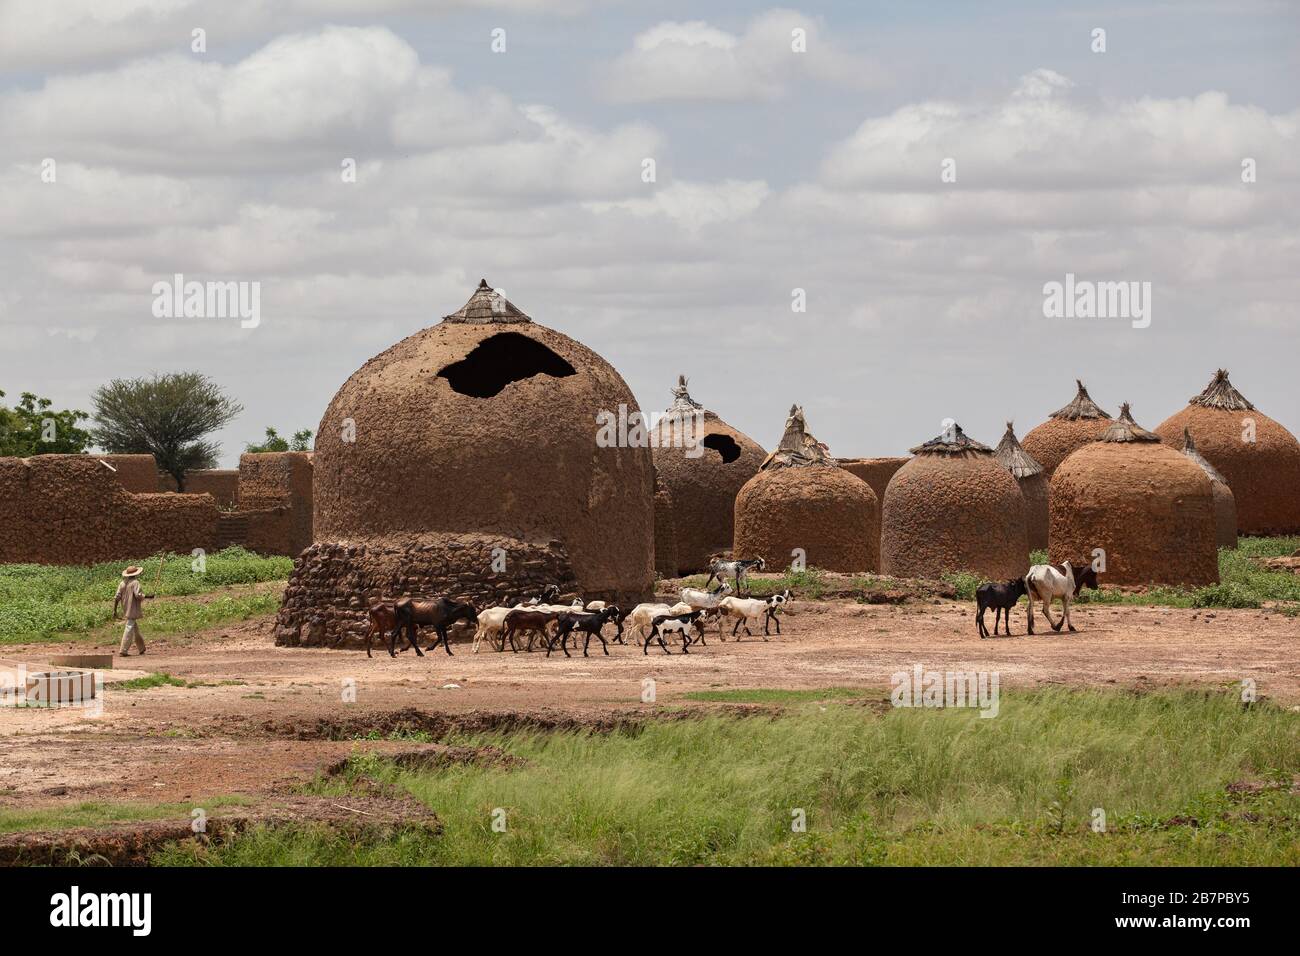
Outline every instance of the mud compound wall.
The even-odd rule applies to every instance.
[[[162,551],[188,553],[195,548],[214,548],[219,510],[210,495],[132,494],[124,489],[116,474],[105,468],[94,455],[46,455],[26,459],[0,458],[0,563],[81,564],[146,556]]]
[[[911,459],[905,457],[881,457],[873,458],[837,459],[837,465],[869,484],[876,496],[878,502],[883,502],[886,488],[893,475]]]
[[[192,494],[207,493],[212,495],[219,505],[225,508],[232,508],[238,503],[241,477],[239,471],[226,469],[212,469],[187,471],[185,478],[185,492]],[[177,492],[177,486],[174,478],[169,474],[158,472],[156,478],[157,490],[164,492]]]
[[[117,481],[127,491],[133,493],[152,493],[163,489],[158,487],[156,463],[153,456],[148,454],[100,455],[94,457],[102,460],[112,466]]]
[[[259,519],[260,527],[251,534],[259,544],[248,546],[260,552],[296,556],[313,542],[313,467],[311,454],[302,452],[243,454],[240,459],[239,480],[239,512],[264,512],[270,509],[287,509],[287,520],[265,518]]]
[[[344,645],[359,646],[364,642],[370,604],[406,596],[427,599],[446,596],[472,603],[477,609],[538,595],[548,584],[557,584],[566,594],[577,587],[567,553],[560,542],[530,543],[495,535],[467,534],[440,534],[426,541],[403,544],[370,543],[366,544],[316,543],[301,554],[290,577],[276,623],[276,644],[284,646],[330,646],[340,639]],[[590,600],[603,595],[583,595]]]

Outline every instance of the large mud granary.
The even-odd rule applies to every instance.
[[[301,557],[290,580],[277,624],[277,643],[312,644],[363,630],[367,606],[374,601],[406,595],[451,596],[480,603],[495,602],[553,582],[591,597],[626,602],[648,597],[653,583],[653,469],[649,447],[605,447],[597,441],[597,415],[638,407],[624,380],[605,360],[573,339],[537,324],[483,281],[463,308],[369,360],[339,389],[319,425],[315,461],[315,543]]]

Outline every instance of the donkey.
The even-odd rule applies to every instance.
[[[1077,632],[1070,621],[1070,604],[1086,585],[1095,590],[1098,586],[1097,572],[1088,564],[1076,570],[1069,560],[1060,565],[1033,565],[1024,579],[1028,598],[1028,635],[1034,635],[1034,600],[1043,601],[1043,610],[1053,631],[1059,632],[1064,623],[1070,632]],[[1053,621],[1050,609],[1051,601],[1060,597],[1063,607],[1063,613],[1060,621]]]
[[[1025,579],[1020,578],[1001,583],[988,582],[981,585],[976,591],[977,607],[977,631],[982,639],[989,636],[984,617],[986,609],[991,608],[995,609],[995,627],[993,635],[997,637],[999,624],[1005,611],[1006,634],[1010,637],[1010,613],[1018,601],[1019,597],[1028,593]]]
[[[444,597],[431,601],[419,601],[409,598],[402,598],[395,603],[395,614],[399,628],[404,628],[408,640],[415,649],[418,656],[424,656],[418,645],[417,630],[419,626],[433,626],[438,636],[431,646],[431,650],[441,641],[447,654],[451,655],[447,630],[450,625],[461,620],[477,623],[478,610],[472,605]],[[396,630],[390,636],[389,648],[390,656],[396,657],[395,648]]]

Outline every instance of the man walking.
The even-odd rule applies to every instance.
[[[145,653],[145,643],[139,629],[138,621],[141,616],[142,602],[148,598],[143,593],[138,579],[145,569],[137,566],[130,566],[122,572],[123,580],[116,592],[112,617],[117,618],[119,604],[123,609],[126,622],[119,653],[123,657],[128,657],[133,638],[138,647],[140,656]]]

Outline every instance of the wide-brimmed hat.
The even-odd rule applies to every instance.
[[[143,573],[144,568],[136,566],[128,566],[122,573],[122,578],[131,578],[136,577]]]

